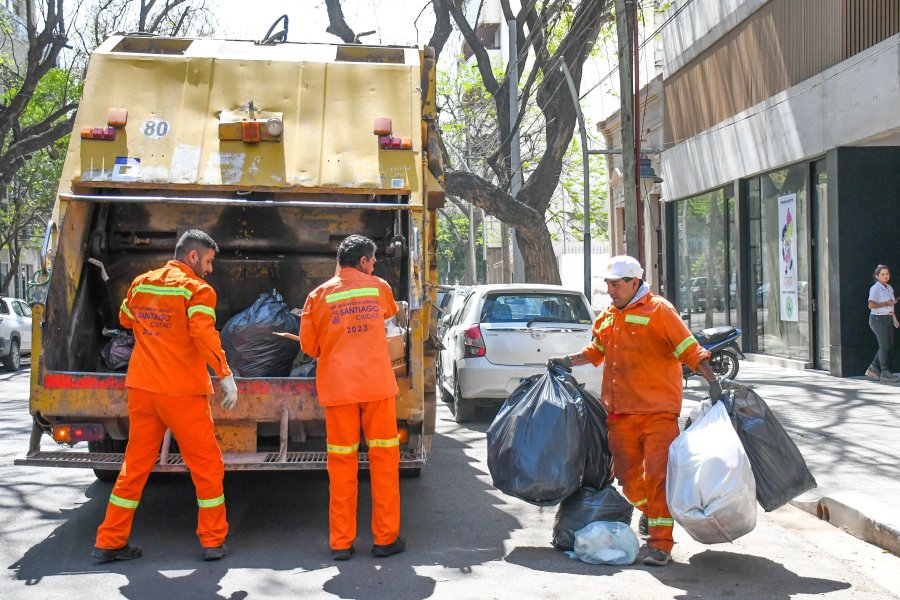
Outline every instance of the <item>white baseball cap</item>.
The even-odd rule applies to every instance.
[[[609,259],[607,270],[603,276],[604,279],[640,278],[642,278],[644,271],[637,259],[626,255],[619,255]]]

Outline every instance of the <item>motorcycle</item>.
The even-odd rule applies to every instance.
[[[698,343],[711,353],[709,362],[714,375],[718,378],[734,379],[739,371],[739,359],[746,359],[736,342],[742,333],[741,329],[730,326],[721,326],[717,327],[707,328],[693,334]],[[699,374],[690,370],[687,366],[683,365],[683,375],[686,384],[689,377]]]

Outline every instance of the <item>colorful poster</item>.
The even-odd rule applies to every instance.
[[[778,213],[780,258],[779,263],[780,317],[782,321],[799,322],[799,303],[797,273],[797,225],[796,194],[791,194],[778,198]]]

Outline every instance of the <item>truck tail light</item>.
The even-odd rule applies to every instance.
[[[58,443],[71,445],[81,441],[98,441],[103,439],[105,432],[102,424],[96,423],[72,423],[70,424],[61,424],[53,426],[52,435],[53,439]]]
[[[485,356],[486,352],[484,340],[479,325],[475,324],[464,331],[464,358],[472,358]]]
[[[378,136],[390,136],[392,133],[392,120],[388,117],[375,118],[373,125],[373,133]]]

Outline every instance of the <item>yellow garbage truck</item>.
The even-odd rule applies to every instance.
[[[118,35],[109,38],[92,54],[52,217],[42,249],[44,284],[35,289],[30,407],[34,422],[28,453],[16,465],[92,468],[100,479],[114,478],[122,463],[129,430],[124,370],[111,371],[101,358],[120,303],[134,277],[170,260],[179,235],[192,227],[207,231],[221,247],[208,280],[218,293],[217,328],[249,306],[262,293],[276,288],[289,307],[301,307],[308,293],[335,273],[336,247],[347,234],[364,234],[377,242],[376,274],[390,282],[396,298],[408,306],[407,325],[389,340],[399,389],[397,413],[401,436],[401,471],[415,476],[425,463],[435,425],[434,361],[436,350],[433,313],[437,286],[436,237],[437,210],[444,202],[436,129],[434,53],[428,48],[193,39]],[[318,404],[314,377],[237,377],[240,402],[232,412],[220,408],[221,390],[215,378],[212,411],[227,470],[314,470],[325,469],[324,411]],[[175,440],[168,433],[160,449],[156,471],[186,471]],[[45,433],[59,446],[41,449]],[[360,449],[360,466],[367,467],[367,454]]]

